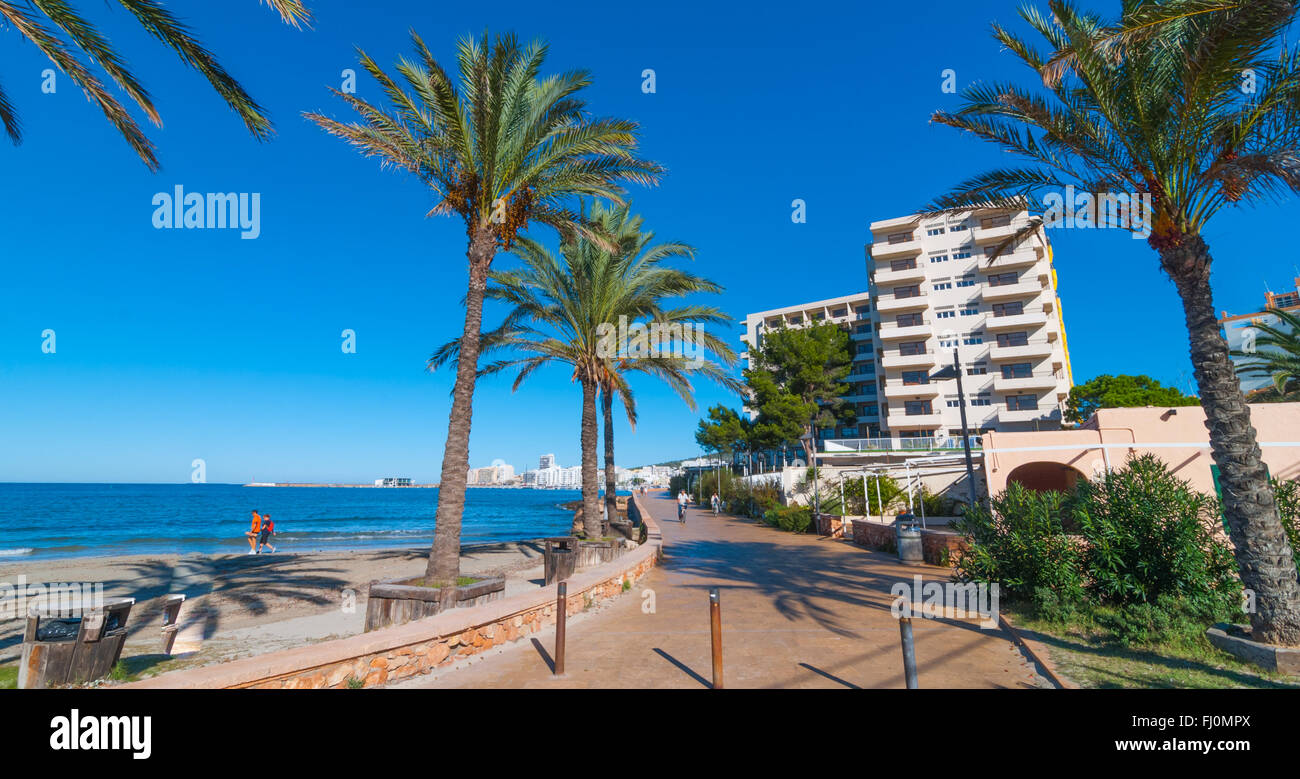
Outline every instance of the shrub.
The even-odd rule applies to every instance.
[[[797,533],[807,533],[812,525],[812,512],[807,506],[777,506],[766,511],[763,518],[766,523],[785,531]]]
[[[1064,495],[1057,492],[1035,492],[1013,482],[1006,490],[992,499],[992,511],[982,504],[968,509],[962,518],[956,520],[953,526],[967,538],[968,547],[956,555],[956,573],[961,581],[983,581],[999,583],[1010,599],[1034,600],[1039,589],[1051,592],[1055,604],[1074,604],[1083,596],[1082,553],[1079,543],[1064,532],[1061,518]]]
[[[1166,595],[1184,598],[1192,612],[1219,612],[1224,604],[1240,602],[1240,587],[1236,579],[1236,565],[1230,549],[1214,530],[1219,516],[1217,500],[1193,490],[1188,483],[1177,478],[1160,458],[1149,454],[1129,459],[1123,468],[1106,473],[1097,482],[1081,482],[1067,507],[1086,541],[1084,564],[1089,580],[1088,589],[1104,602],[1119,605],[1140,603],[1154,604]]]
[[[1297,567],[1300,568],[1300,480],[1279,481],[1274,479],[1272,483],[1279,511],[1292,551]]]

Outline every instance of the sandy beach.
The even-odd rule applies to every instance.
[[[0,581],[15,584],[20,576],[29,584],[58,582],[103,583],[105,597],[135,597],[123,659],[130,673],[150,675],[162,671],[248,656],[361,632],[364,619],[366,585],[372,580],[424,574],[428,548],[256,555],[151,555],[77,558],[0,564]],[[542,544],[536,540],[469,547],[462,552],[462,573],[506,575],[506,595],[542,585]],[[188,596],[181,611],[181,626],[171,659],[160,655],[161,599],[172,592]],[[24,619],[0,619],[0,666],[20,659]],[[347,608],[349,590],[353,594],[352,609]]]

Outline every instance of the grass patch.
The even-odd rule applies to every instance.
[[[1076,614],[1067,620],[1040,618],[1029,608],[1003,608],[1018,629],[1045,647],[1058,672],[1082,687],[1106,689],[1135,688],[1220,689],[1229,688],[1300,688],[1300,678],[1266,672],[1256,666],[1242,662],[1212,646],[1202,633],[1209,626],[1188,620],[1178,620],[1161,631],[1159,638],[1144,640],[1125,640],[1112,626],[1125,618],[1116,608],[1098,608],[1087,614]]]
[[[465,587],[483,580],[482,578],[467,576],[461,576],[457,578],[456,587]],[[429,587],[437,588],[435,585],[429,585],[425,584],[425,576],[420,578],[409,580],[406,586]]]
[[[0,690],[17,688],[18,674],[19,669],[17,665],[7,665],[5,666],[0,666]]]

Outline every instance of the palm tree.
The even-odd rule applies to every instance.
[[[1225,206],[1300,191],[1300,74],[1298,52],[1277,45],[1296,12],[1296,0],[1126,2],[1119,24],[1107,25],[1060,0],[1051,0],[1049,17],[1028,6],[1020,14],[1047,41],[1048,53],[995,24],[994,37],[1035,72],[1046,93],[1010,84],[976,84],[965,90],[960,111],[935,113],[932,119],[989,141],[1029,162],[1023,167],[1004,167],[969,179],[925,209],[930,213],[991,207],[1047,210],[1040,195],[1072,186],[1087,193],[1149,193],[1154,216],[1148,241],[1181,297],[1190,338],[1190,354],[1207,420],[1213,457],[1220,470],[1224,507],[1243,585],[1257,594],[1258,610],[1251,617],[1255,639],[1282,645],[1300,645],[1300,584],[1241,389],[1215,316],[1210,285],[1211,252],[1201,234],[1209,220]],[[1019,241],[1019,233],[998,246],[999,251]]]
[[[581,422],[583,525],[587,537],[600,536],[602,510],[599,502],[596,396],[602,391],[608,399],[608,423],[612,426],[612,398],[618,395],[633,425],[636,419],[635,402],[625,374],[638,371],[664,379],[693,407],[693,390],[688,376],[702,375],[734,388],[735,382],[717,364],[670,353],[673,348],[687,344],[711,352],[730,365],[735,362],[734,352],[724,342],[701,329],[681,327],[731,321],[716,308],[696,304],[666,307],[665,300],[694,293],[722,291],[716,284],[663,264],[666,259],[693,255],[691,247],[674,242],[648,246],[654,234],[641,232],[642,219],[629,216],[628,206],[612,208],[597,204],[588,219],[605,240],[579,236],[561,243],[560,258],[534,240],[522,239],[513,251],[524,263],[518,270],[492,272],[488,296],[513,306],[500,327],[482,335],[482,354],[505,351],[513,353],[481,368],[481,376],[518,368],[513,390],[537,369],[555,362],[568,366],[583,395]],[[673,343],[653,342],[648,332],[621,343],[620,324],[634,331],[636,323],[651,321],[660,327],[675,325],[681,333]],[[454,358],[461,347],[454,341],[437,349],[428,364],[432,370]],[[606,484],[614,469],[607,449]]]
[[[161,126],[161,117],[146,89],[142,86],[108,38],[63,0],[32,0],[22,4],[0,0],[0,18],[41,51],[84,92],[88,99],[99,108],[151,171],[160,170],[154,147],[129,112],[92,71],[89,64],[97,64],[155,126]],[[212,87],[241,118],[254,137],[265,141],[273,132],[272,124],[262,108],[175,16],[157,0],[117,0],[149,34],[177,52],[183,64],[200,71]],[[297,28],[312,21],[302,0],[262,0],[278,13],[283,21]],[[0,123],[15,146],[22,142],[22,129],[17,110],[0,85]],[[67,36],[66,42],[55,28]]]
[[[1260,322],[1252,323],[1253,328],[1264,333],[1255,339],[1256,352],[1233,351],[1231,355],[1250,359],[1237,368],[1239,375],[1254,377],[1264,376],[1272,379],[1278,398],[1284,398],[1294,391],[1300,390],[1300,314],[1276,308],[1269,308],[1265,311],[1280,320],[1275,324]]]
[[[621,119],[592,117],[578,94],[592,82],[586,70],[541,78],[539,74],[548,48],[538,40],[523,47],[513,34],[458,41],[459,82],[454,82],[415,33],[411,33],[418,61],[401,59],[396,66],[404,87],[360,51],[360,63],[379,83],[392,107],[388,111],[353,95],[331,90],[360,115],[362,121],[346,124],[313,112],[305,115],[328,132],[349,142],[365,156],[379,158],[382,164],[412,173],[438,198],[430,214],[457,214],[466,224],[469,282],[439,489],[435,535],[425,581],[450,588],[458,578],[461,521],[466,489],[472,404],[480,347],[482,308],[491,264],[499,250],[510,249],[531,221],[548,225],[564,236],[591,235],[579,214],[565,205],[573,196],[588,195],[619,201],[622,181],[654,185],[662,168],[636,157],[637,124]]]

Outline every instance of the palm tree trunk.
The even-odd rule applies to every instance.
[[[457,362],[452,402],[440,478],[434,540],[426,570],[426,585],[445,586],[451,592],[459,576],[461,526],[467,486],[472,403],[477,374],[483,306],[489,268],[495,253],[495,239],[489,230],[479,230],[472,238],[468,252],[469,275],[464,326]]]
[[[1190,352],[1208,427],[1213,460],[1218,467],[1223,507],[1243,587],[1255,593],[1256,611],[1251,615],[1252,639],[1282,646],[1300,646],[1300,590],[1295,563],[1275,501],[1247,405],[1215,315],[1209,279],[1211,255],[1201,236],[1188,236],[1180,246],[1161,251],[1162,266],[1174,280],[1182,300],[1190,341]]]
[[[601,538],[601,509],[597,471],[598,454],[597,449],[598,426],[596,410],[596,382],[584,377],[581,381],[583,395],[581,429],[581,465],[583,508],[583,531],[588,539]]]
[[[603,417],[604,448],[605,492],[605,504],[607,515],[611,520],[617,517],[616,488],[617,482],[614,458],[613,409],[613,395],[609,386],[604,386],[601,393]]]

